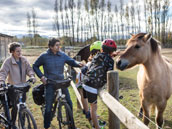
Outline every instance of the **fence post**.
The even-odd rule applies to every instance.
[[[108,71],[107,76],[107,87],[109,94],[113,96],[114,98],[118,100],[119,98],[119,81],[118,72],[116,71]],[[109,109],[109,119],[108,117],[109,123],[109,129],[120,129],[120,122],[117,116]]]
[[[77,98],[77,109],[82,109],[80,104]],[[81,56],[76,56],[76,60],[78,61],[81,61]]]

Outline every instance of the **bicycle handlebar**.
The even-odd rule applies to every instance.
[[[17,85],[5,84],[1,85],[0,90],[0,92],[5,92],[9,90],[7,89],[11,89],[9,88],[17,90],[24,92],[27,92],[30,88],[30,83],[34,82],[33,81],[33,79],[30,79],[28,80],[24,83],[18,84]]]

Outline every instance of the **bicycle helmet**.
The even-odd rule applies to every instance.
[[[90,45],[90,51],[95,50],[101,50],[102,46],[102,42],[100,41],[96,41]]]
[[[105,51],[105,48],[107,53],[108,51],[111,52],[116,51],[117,47],[117,46],[114,40],[110,39],[105,39],[103,42],[103,46],[102,46]]]

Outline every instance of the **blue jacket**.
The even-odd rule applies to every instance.
[[[60,51],[55,54],[54,54],[49,48],[46,52],[42,53],[34,63],[33,66],[33,68],[38,77],[41,78],[43,76],[44,76],[51,79],[58,80],[64,79],[64,74],[63,76],[64,68],[65,63],[66,63],[71,66],[74,67],[80,67],[79,63],[65,54],[64,52]],[[43,66],[44,74],[43,74],[39,68],[41,66]]]

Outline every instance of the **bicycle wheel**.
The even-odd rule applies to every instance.
[[[37,126],[35,121],[31,113],[28,109],[24,108],[25,109],[21,109],[19,112],[19,116],[18,123],[19,129],[37,129]]]
[[[57,119],[59,122],[59,128],[62,129],[75,129],[74,119],[73,118],[73,114],[70,107],[67,103],[68,102],[61,102],[58,107],[58,112]]]
[[[1,114],[0,115],[0,129],[10,129],[11,127],[8,123],[7,119]]]

